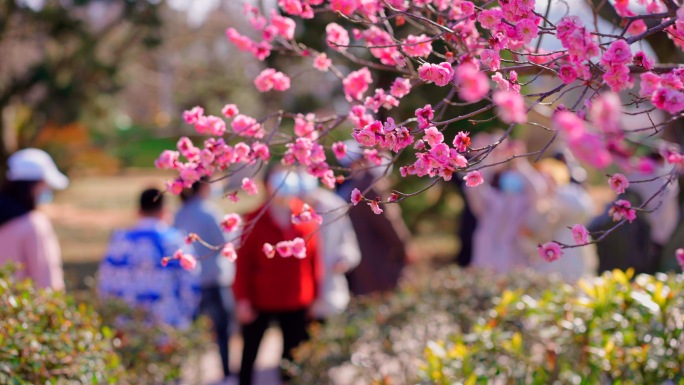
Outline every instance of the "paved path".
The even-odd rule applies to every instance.
[[[282,351],[282,337],[278,328],[270,328],[266,333],[262,341],[256,363],[255,385],[280,385],[278,371],[278,367]],[[199,366],[195,360],[185,372],[186,383],[194,385],[237,385],[237,380],[230,382],[221,382],[222,373],[218,351],[214,345],[207,346],[207,351],[199,360]],[[242,349],[242,340],[239,335],[235,335],[231,338],[230,345],[230,365],[232,373],[237,373],[239,369]]]

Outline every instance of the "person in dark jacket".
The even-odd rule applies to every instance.
[[[359,204],[350,208],[349,215],[355,230],[361,252],[361,260],[358,266],[347,274],[350,291],[355,295],[364,295],[391,291],[396,287],[407,261],[407,246],[410,239],[410,233],[402,219],[397,205],[384,205],[382,214],[374,214],[366,204]],[[340,186],[338,193],[346,202],[350,202],[352,191],[356,188],[368,199],[374,200],[377,196],[386,199],[386,181],[373,170],[369,170],[358,151],[358,144],[354,150],[353,142],[347,142],[348,156],[341,161],[352,169],[351,177]]]

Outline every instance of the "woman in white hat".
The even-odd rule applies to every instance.
[[[58,170],[52,158],[45,151],[29,148],[14,153],[8,160],[7,182],[0,190],[0,266],[12,261],[23,266],[16,274],[18,279],[30,278],[38,288],[49,288],[60,290],[64,288],[64,283],[60,247],[53,228],[47,216],[36,209],[39,204],[49,202],[52,197],[52,190],[60,190],[66,188],[69,182],[68,178]]]

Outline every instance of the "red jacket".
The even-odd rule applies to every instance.
[[[236,273],[233,289],[236,300],[248,300],[256,310],[267,311],[289,311],[309,307],[317,296],[322,273],[317,244],[317,225],[312,222],[292,226],[284,231],[273,220],[268,210],[259,218],[259,214],[264,208],[262,207],[254,212],[245,216],[247,227],[256,219],[254,226],[251,231],[243,234],[241,245],[237,252]],[[301,236],[306,242],[307,253],[306,258],[282,257],[277,254],[272,258],[268,258],[263,251],[264,242],[275,246],[279,241],[290,240]],[[301,212],[302,202],[296,200],[291,204],[293,212]]]

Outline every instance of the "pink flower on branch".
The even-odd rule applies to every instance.
[[[609,184],[611,188],[615,193],[620,194],[624,194],[626,189],[629,185],[629,181],[624,175],[619,173],[616,173],[609,178]]]
[[[624,200],[617,200],[610,208],[608,213],[614,221],[618,221],[626,219],[631,223],[636,219],[636,214],[635,210],[631,206],[631,202]]]
[[[351,73],[343,80],[343,85],[345,96],[348,101],[359,100],[363,97],[363,95],[368,89],[369,85],[372,81],[371,73],[367,67],[365,67]]]
[[[257,195],[258,193],[258,188],[255,182],[250,178],[243,178],[242,183],[242,189],[249,195]]]
[[[227,242],[224,246],[221,251],[221,255],[226,258],[232,262],[235,262],[237,258],[237,252],[236,252],[234,244],[231,242]]]
[[[233,232],[237,230],[242,222],[241,217],[237,214],[234,213],[225,215],[223,219],[220,224],[223,231],[228,232]]]
[[[557,260],[564,254],[559,244],[555,242],[548,242],[538,246],[538,253],[541,258],[548,262],[552,262]]]
[[[360,189],[354,188],[351,194],[351,203],[355,206],[359,203],[364,199],[359,190]]]
[[[500,119],[506,123],[523,123],[527,122],[527,115],[526,108],[523,96],[518,93],[510,91],[498,91],[493,94],[492,100],[497,105]]]
[[[467,173],[465,177],[463,178],[466,182],[466,186],[471,187],[476,187],[484,183],[484,180],[480,172],[480,171],[475,170],[477,171],[472,171]]]
[[[573,238],[576,244],[580,245],[585,244],[589,242],[589,233],[588,231],[583,225],[579,224],[574,224],[576,225],[572,226],[571,231]]]
[[[474,65],[469,63],[465,63],[456,67],[454,75],[455,84],[459,87],[458,97],[467,102],[476,102],[483,98],[490,90],[489,80],[487,76]]]
[[[445,86],[451,82],[453,78],[454,74],[451,64],[447,62],[442,62],[444,63],[436,64],[426,63],[420,66],[418,70],[421,79],[427,82],[431,82],[438,86]]]

